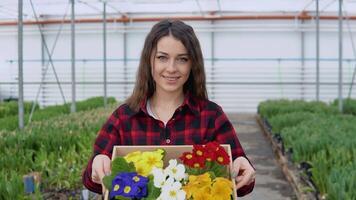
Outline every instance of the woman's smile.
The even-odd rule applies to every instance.
[[[179,78],[181,77],[179,76],[171,76],[167,75],[169,76],[162,75],[163,78],[167,80],[168,83],[172,84],[176,84],[177,83]]]

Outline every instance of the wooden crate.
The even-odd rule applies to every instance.
[[[160,145],[152,146],[147,145],[145,146],[114,146],[113,150],[112,159],[113,161],[116,157],[120,156],[124,156],[132,152],[137,151],[142,151],[140,152],[149,151],[155,151],[155,150],[160,148],[165,150],[166,154],[163,161],[164,161],[164,168],[167,166],[170,159],[175,159],[179,160],[179,157],[185,152],[192,152],[193,148],[193,145],[166,145],[158,146]],[[224,144],[221,145],[229,155],[231,161],[229,165],[227,167],[231,175],[232,164],[232,157],[230,145]],[[231,176],[231,180],[233,184],[233,196],[235,200],[237,199],[237,197],[235,179]],[[108,200],[109,200],[109,192],[107,189],[103,188],[104,193],[103,194],[105,198],[103,199]]]

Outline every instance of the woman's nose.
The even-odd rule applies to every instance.
[[[176,71],[177,70],[176,67],[176,63],[174,59],[172,59],[166,64],[168,64],[167,67],[167,71],[172,72]]]

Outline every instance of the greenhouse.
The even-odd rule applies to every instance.
[[[245,199],[316,199],[356,199],[356,96],[355,90],[356,62],[356,0],[270,0],[266,1],[244,0],[0,0],[0,199]]]

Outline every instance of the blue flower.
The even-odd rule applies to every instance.
[[[112,182],[112,187],[110,193],[110,199],[116,198],[114,197],[117,196],[118,196],[122,194],[123,193],[124,183],[123,179],[119,176],[116,176]]]
[[[113,179],[112,184],[112,188],[110,194],[110,199],[115,198],[115,196],[121,196],[129,198],[142,198],[146,196],[147,196],[147,190],[148,178],[137,174],[136,172],[121,172]]]

